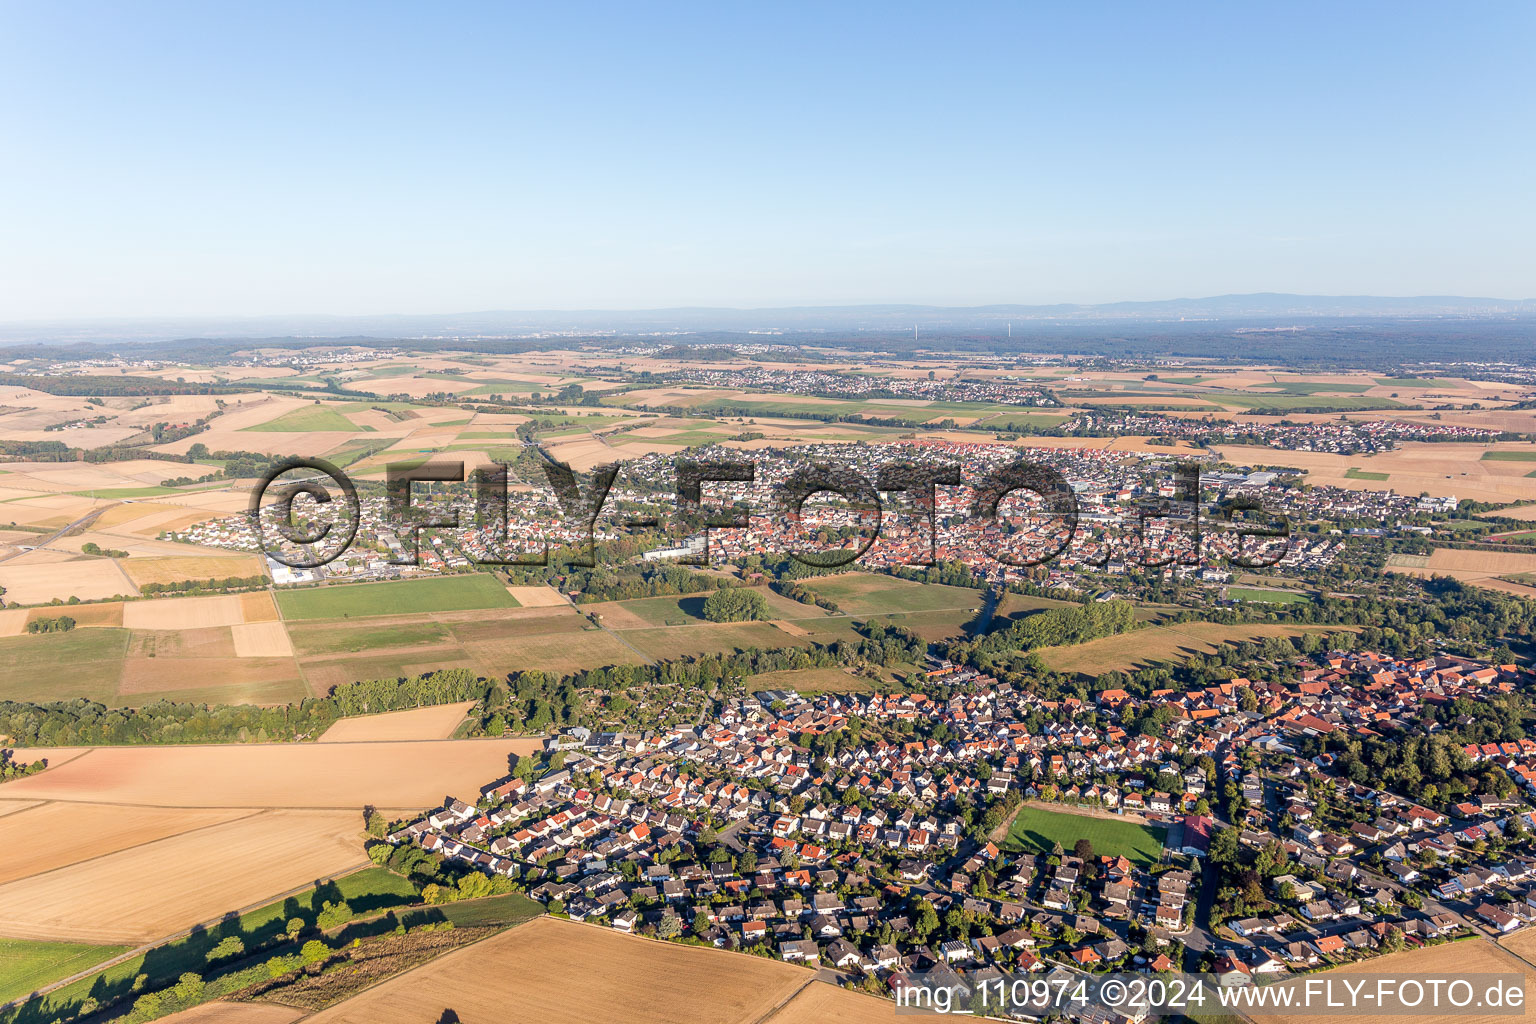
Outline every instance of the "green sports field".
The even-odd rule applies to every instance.
[[[381,583],[328,586],[313,589],[280,591],[276,596],[282,615],[288,620],[329,619],[369,616],[519,607],[518,602],[489,574],[475,573],[470,575]]]
[[[1078,840],[1086,837],[1092,844],[1095,855],[1122,855],[1139,866],[1150,867],[1161,858],[1167,830],[1134,822],[1043,809],[1026,805],[1019,812],[1004,842],[1004,848],[1011,852],[1050,853],[1057,842],[1066,851],[1071,851]]]

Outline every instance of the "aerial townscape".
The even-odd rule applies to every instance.
[[[1536,139],[1536,4],[697,3],[86,3],[0,4],[0,197],[0,1024],[874,1024],[961,1019],[1029,1024],[1368,1024],[1525,1019],[1536,1001]]]
[[[1201,974],[1229,987],[1396,965],[1524,972],[1536,944],[1536,739],[1529,737],[1536,602],[1536,386],[1491,328],[1481,360],[1428,366],[1349,349],[1238,363],[1214,358],[1013,350],[977,357],[950,343],[600,339],[148,343],[114,350],[18,353],[4,368],[0,642],[10,666],[0,699],[7,865],[0,879],[7,1024],[150,1020],[226,1005],[325,1020],[373,1020],[387,1006],[483,1015],[508,994],[463,979],[510,970],[534,1019],[593,1019],[642,992],[668,1006],[664,1019],[872,1020],[921,987],[998,1016],[1050,1016],[973,1003],[995,979]],[[994,496],[1019,465],[1061,483]],[[1069,1017],[1136,1020],[1153,1008],[1087,1006]],[[271,499],[292,480],[327,489],[331,501]],[[474,470],[506,469],[505,489],[481,493]],[[463,466],[392,489],[389,476]],[[710,467],[689,505],[685,466]]]

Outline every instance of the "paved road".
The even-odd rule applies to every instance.
[[[0,561],[4,561],[18,556],[28,551],[44,548],[67,534],[72,530],[89,524],[110,508],[114,507],[122,502],[114,502],[108,505],[95,509],[35,543],[19,547],[16,551],[0,556]]]

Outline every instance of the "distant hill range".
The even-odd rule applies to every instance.
[[[1253,294],[1096,304],[946,306],[906,305],[805,306],[749,309],[688,307],[641,310],[567,310],[487,311],[450,314],[337,316],[315,315],[33,321],[0,324],[0,345],[27,343],[164,341],[191,338],[248,339],[306,337],[340,339],[434,338],[483,336],[524,337],[550,332],[634,334],[686,332],[760,332],[770,337],[775,332],[936,330],[941,332],[998,331],[1013,323],[1022,325],[1209,321],[1280,322],[1287,319],[1444,317],[1455,318],[1502,318],[1536,316],[1536,299],[1515,300],[1456,296],[1380,297],[1257,293]]]

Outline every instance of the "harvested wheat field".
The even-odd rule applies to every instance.
[[[99,747],[43,773],[5,783],[0,792],[5,799],[45,799],[79,803],[115,803],[162,807],[341,808],[355,810],[364,806],[425,808],[439,806],[446,794],[473,797],[484,784],[508,773],[508,754],[527,749],[526,737],[478,740],[381,742],[359,745],[297,743],[182,746]],[[17,751],[17,760],[29,761],[55,753],[40,749]]]
[[[320,743],[367,742],[434,739],[446,739],[465,718],[467,712],[474,702],[457,703],[341,719],[330,727],[320,738]],[[536,745],[542,742],[540,737],[530,741]],[[520,755],[525,751],[516,750]]]
[[[264,657],[291,657],[294,652],[284,624],[278,621],[237,624],[231,627],[235,656],[241,658]]]
[[[163,584],[189,580],[220,579],[230,577],[249,577],[263,574],[263,561],[256,555],[243,554],[239,555],[209,555],[182,557],[156,557],[130,558],[124,562],[123,569],[137,586],[153,583]]]
[[[1511,551],[1507,552],[1438,548],[1426,559],[1422,556],[1393,555],[1388,560],[1386,571],[1426,578],[1437,575],[1448,576],[1463,582],[1525,596],[1530,588],[1500,580],[1496,577],[1536,572],[1536,555]]]
[[[449,1007],[464,1024],[498,1024],[511,1019],[551,1024],[746,1024],[764,1019],[814,978],[812,972],[779,962],[719,950],[677,945],[615,933],[608,929],[541,917],[396,977],[309,1018],[315,1024],[414,1024],[437,1021]]]
[[[247,623],[274,621],[279,617],[270,591],[255,591],[238,595],[243,619]]]
[[[542,586],[523,586],[509,585],[506,589],[521,606],[527,608],[564,606],[568,603],[564,597],[552,587]]]
[[[56,598],[64,601],[73,596],[85,601],[136,594],[136,590],[113,561],[106,559],[81,558],[77,559],[24,564],[18,559],[0,565],[0,586],[5,587],[5,598],[8,603],[23,604],[44,604]],[[20,556],[29,560],[38,554]]]
[[[0,611],[0,637],[20,636],[25,630],[25,626],[31,613],[25,609],[6,609]]]
[[[1452,978],[1476,973],[1489,974],[1520,974],[1524,976],[1527,1004],[1535,988],[1536,968],[1486,939],[1476,938],[1385,955],[1325,972],[1322,977],[1390,975],[1401,978],[1424,978],[1434,976]],[[1323,1019],[1316,1015],[1267,1013],[1248,1013],[1249,1019],[1257,1024],[1305,1024]],[[1411,1018],[1387,1013],[1361,1013],[1355,1014],[1331,1015],[1326,1019],[1354,1024],[1400,1022]],[[1452,1019],[1465,1024],[1489,1024],[1522,1018],[1524,1014],[1502,1015],[1490,1013],[1473,1014],[1438,1019]],[[1306,981],[1298,979],[1281,984],[1303,985]],[[1418,1018],[1422,1020],[1437,1019],[1429,1015]]]
[[[238,625],[244,621],[242,595],[217,595],[202,597],[162,598],[133,602],[124,607],[124,625],[131,629],[156,630],[175,630]]]
[[[1152,626],[1071,646],[1042,648],[1038,651],[1047,666],[1057,672],[1072,672],[1095,676],[1111,670],[1129,671],[1160,662],[1179,661],[1195,653],[1210,654],[1224,644],[1275,636],[1295,637],[1307,632],[1323,634],[1342,627],[1272,624],[1223,625],[1204,622],[1196,622],[1167,626]]]
[[[78,628],[91,627],[120,627],[123,623],[123,602],[103,602],[99,603],[75,605],[62,610],[54,606],[32,609],[28,620],[50,618],[63,614],[74,619]]]
[[[86,805],[48,802],[35,804],[9,816],[5,824],[7,842],[0,852],[0,884],[115,853],[133,847],[257,813],[248,809],[143,808],[120,805]]]
[[[165,1024],[289,1024],[305,1015],[306,1011],[273,1003],[215,1001],[203,1004],[159,1019]]]
[[[954,1020],[951,1015],[904,1013],[897,1019],[894,1002],[846,989],[830,983],[814,982],[804,988],[768,1020],[767,1024],[890,1024],[891,1020],[908,1021],[927,1021]]]
[[[359,836],[361,819],[359,811],[270,810],[253,814],[227,823],[152,842],[0,886],[0,935],[17,938],[108,943],[146,943],[207,920],[269,900],[273,896],[367,863]]]

